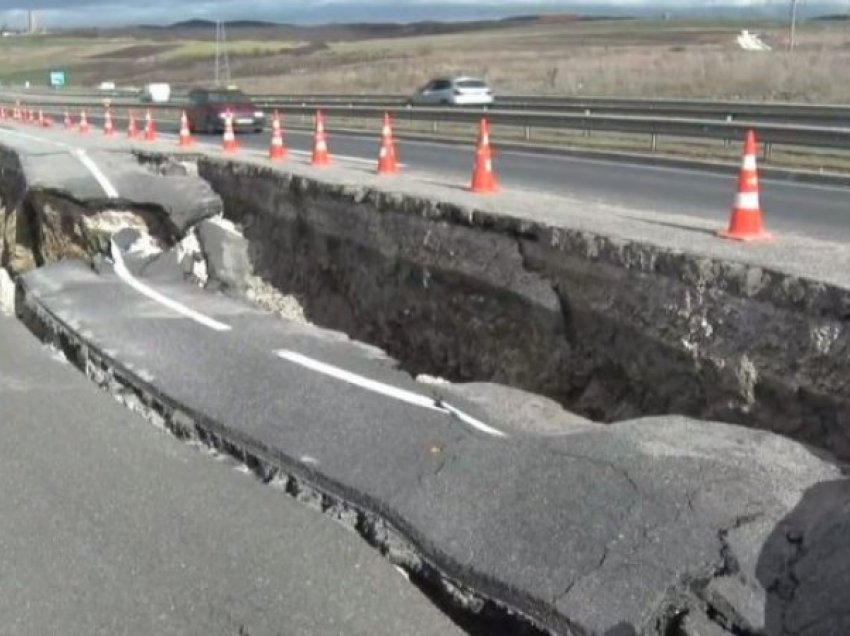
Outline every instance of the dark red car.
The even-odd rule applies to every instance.
[[[230,112],[233,116],[233,123],[235,131],[248,131],[261,132],[265,126],[265,115],[248,96],[238,89],[220,88],[211,89],[194,89],[188,93],[189,106],[186,111],[191,132],[214,133],[223,131],[226,113]]]

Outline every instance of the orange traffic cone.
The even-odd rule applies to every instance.
[[[127,139],[137,139],[139,136],[139,131],[137,125],[137,121],[135,111],[131,109],[128,112],[128,118]]]
[[[43,118],[42,122],[42,126],[46,128],[50,128],[53,126],[53,122],[52,118],[48,115],[44,115]]]
[[[395,146],[392,133],[392,127],[389,114],[385,112],[382,129],[382,135],[377,172],[379,174],[389,175],[398,173],[399,169],[397,164]]]
[[[144,140],[150,142],[155,141],[157,137],[155,125],[150,109],[146,109],[145,121]]]
[[[287,151],[284,144],[280,115],[275,110],[272,120],[272,133],[269,151],[269,159],[273,161],[280,161],[286,159]]]
[[[4,121],[7,119],[7,115],[6,110],[4,105],[0,105],[0,121]]]
[[[113,136],[115,131],[114,132],[114,128],[111,114],[111,110],[107,107],[104,114],[104,123],[103,132],[105,136]]]
[[[317,111],[315,118],[315,126],[313,150],[311,161],[311,165],[319,167],[330,165],[330,159],[324,125],[324,117],[321,111]]]
[[[65,114],[64,121],[64,125],[65,129],[69,129],[73,128],[73,123],[71,115],[69,110],[66,109]]]
[[[187,114],[184,110],[181,115],[179,137],[178,145],[181,147],[191,147],[194,143],[189,126]]]
[[[90,130],[90,125],[89,125],[85,109],[83,109],[80,114],[79,129],[80,134],[88,134]]]
[[[476,148],[474,164],[470,188],[471,191],[477,193],[492,193],[498,191],[497,183],[492,164],[492,154],[489,139],[489,128],[487,120],[482,118],[480,125],[479,136]]]
[[[236,153],[240,150],[235,135],[233,125],[233,115],[231,112],[227,112],[225,116],[225,126],[223,135],[222,150],[226,153]]]
[[[759,190],[757,166],[757,146],[754,132],[750,130],[746,134],[742,163],[739,173],[737,191],[728,229],[717,233],[724,238],[746,241],[766,240],[772,237],[764,231],[759,199]]]

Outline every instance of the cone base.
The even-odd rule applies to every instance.
[[[377,175],[396,175],[401,171],[397,165],[393,165],[391,166],[379,166],[377,170]]]
[[[481,180],[479,181],[473,180],[468,189],[472,192],[481,194],[494,193],[500,192],[498,184],[495,180],[486,181],[488,180]]]
[[[773,239],[773,235],[765,231],[755,232],[736,232],[728,230],[721,230],[716,233],[719,237],[730,240],[736,240],[746,242],[750,242],[769,241]]]
[[[311,165],[315,167],[326,167],[330,165],[330,159],[327,157],[313,157],[311,161]]]
[[[181,138],[178,143],[178,147],[182,147],[185,148],[194,146],[194,140],[187,138]]]

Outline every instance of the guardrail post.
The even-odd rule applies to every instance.
[[[651,148],[652,152],[656,152],[657,151],[658,141],[658,137],[657,133],[653,132],[651,135]]]
[[[772,142],[766,142],[763,147],[763,161],[767,162],[770,158],[772,153]]]
[[[583,132],[584,137],[589,137],[591,136],[591,132],[590,128],[586,126]],[[585,117],[589,117],[591,111],[587,108],[584,113]]]
[[[438,122],[436,119],[432,121],[432,132],[433,134],[437,134],[438,132]]]
[[[531,127],[529,126],[525,126],[524,131],[525,141],[531,141]]]

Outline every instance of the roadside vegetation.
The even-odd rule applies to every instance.
[[[548,19],[489,29],[478,27],[467,32],[430,35],[408,35],[404,27],[376,29],[374,35],[361,28],[354,37],[346,30],[307,32],[299,39],[296,30],[269,27],[266,34],[254,27],[242,34],[238,28],[229,29],[229,53],[234,82],[251,92],[410,93],[436,74],[467,73],[484,77],[501,93],[730,99],[841,103],[850,101],[850,21],[810,21],[800,26],[796,51],[788,53],[786,26],[778,24],[638,21],[627,20],[587,21]],[[0,42],[0,53],[4,60],[0,80],[45,84],[47,69],[66,68],[75,84],[92,85],[108,80],[127,86],[157,80],[189,85],[211,81],[215,46],[207,34],[160,30],[155,36],[124,30],[112,37],[108,30],[91,37],[6,38]],[[775,49],[770,52],[746,52],[737,47],[735,36],[744,28],[758,33]]]

